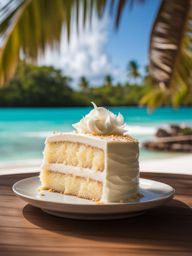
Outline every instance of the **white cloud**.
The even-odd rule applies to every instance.
[[[93,84],[100,83],[103,78],[106,74],[112,74],[116,78],[120,77],[122,79],[114,79],[117,80],[124,80],[125,76],[124,72],[119,68],[112,66],[112,61],[109,56],[106,52],[105,48],[108,41],[108,22],[107,18],[100,20],[97,19],[96,14],[92,21],[92,27],[84,29],[81,27],[79,30],[79,34],[78,36],[74,27],[71,34],[70,42],[68,45],[64,31],[61,42],[61,49],[59,54],[48,49],[45,56],[43,60],[40,61],[40,64],[53,65],[63,70],[66,75],[70,75],[74,80],[74,86],[76,87],[79,77],[83,75],[87,77]]]

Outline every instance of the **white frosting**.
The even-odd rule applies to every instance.
[[[104,173],[100,171],[95,171],[88,168],[82,168],[77,166],[73,166],[62,164],[55,163],[53,164],[44,164],[42,168],[44,168],[53,172],[58,172],[66,174],[69,174],[81,177],[88,178],[102,182],[103,182],[104,177]]]
[[[66,141],[70,142],[86,144],[90,146],[95,147],[102,149],[104,149],[106,144],[106,140],[109,141],[111,141],[110,138],[103,139],[99,137],[83,134],[79,134],[75,132],[68,132],[70,133],[65,133],[55,134],[51,135],[46,139],[45,144],[51,142],[62,142]]]
[[[105,108],[103,107],[98,107],[92,102],[94,109],[77,123],[72,125],[77,131],[79,133],[89,134],[108,135],[112,134],[115,135],[123,135],[127,133],[127,127],[125,123],[124,124],[124,119],[122,115],[120,113],[117,115],[114,114]]]
[[[139,186],[139,164],[138,160],[139,154],[138,144],[136,143],[113,144],[109,143],[107,146],[106,157],[105,161],[106,170],[104,182],[102,198],[101,201],[104,202],[125,202],[133,198],[137,198],[138,194]]]

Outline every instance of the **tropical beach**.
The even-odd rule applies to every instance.
[[[9,172],[21,169],[24,170],[35,171],[40,168],[44,143],[45,138],[54,131],[72,131],[72,124],[76,122],[88,113],[91,107],[82,108],[46,108],[32,109],[26,108],[18,109],[9,108],[0,110],[0,114],[1,118],[0,123],[0,139],[1,143],[0,152],[0,170]],[[192,108],[183,108],[177,109],[165,108],[157,109],[151,113],[145,108],[133,107],[114,107],[110,109],[115,113],[121,112],[123,115],[127,124],[128,133],[140,140],[140,152],[141,170],[158,171],[178,172],[179,170],[183,173],[192,171],[192,159],[190,153],[186,153],[162,152],[144,149],[141,143],[153,138],[158,127],[164,128],[171,124],[178,124],[191,126],[192,122],[191,118],[192,114]]]
[[[140,255],[157,256],[167,255],[174,256],[192,256],[192,32],[192,0],[47,0],[2,0],[0,4],[0,256],[45,256],[77,255],[90,256],[136,256]]]

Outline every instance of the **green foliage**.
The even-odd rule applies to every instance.
[[[20,107],[24,106],[33,107],[43,107],[82,106],[90,106],[90,102],[93,101],[99,106],[132,106],[141,104],[146,106],[146,101],[150,109],[154,107],[154,101],[157,106],[171,105],[171,99],[169,89],[156,87],[155,90],[152,86],[150,77],[147,72],[141,84],[117,83],[112,83],[113,77],[109,75],[105,76],[102,84],[95,87],[91,86],[91,85],[86,77],[80,77],[79,90],[74,90],[71,86],[72,79],[70,77],[63,75],[61,71],[49,66],[42,66],[40,67],[28,64],[20,63],[13,79],[4,87],[0,89],[0,106],[16,106]],[[163,91],[163,97],[161,94],[163,89],[168,91]],[[192,101],[191,103],[187,105],[192,105]]]
[[[68,106],[71,104],[72,94],[72,90],[69,85],[70,85],[70,78],[63,76],[60,71],[51,67],[38,67],[30,65],[26,65],[20,64],[20,65],[14,78],[5,88],[0,88],[0,105],[3,106],[61,106],[59,105]]]
[[[126,105],[137,105],[146,90],[146,86],[142,86],[125,84],[116,84],[112,83],[113,79],[109,74],[104,79],[103,85],[96,87],[89,86],[89,82],[86,77],[80,77],[80,90],[76,91],[70,87],[71,81],[72,79],[62,74],[61,71],[53,68],[44,66],[40,67],[22,63],[21,62],[14,77],[6,86],[0,89],[0,106],[89,106],[91,101],[93,101],[99,105],[123,106]]]

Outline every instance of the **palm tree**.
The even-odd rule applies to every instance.
[[[108,87],[112,87],[113,85],[113,77],[110,75],[106,75],[104,78],[104,85]]]
[[[89,88],[89,83],[86,77],[84,76],[80,77],[80,79],[79,86],[82,92],[87,93],[87,92]]]
[[[191,32],[192,28],[192,18],[191,14],[192,4],[191,0],[178,1],[176,0],[169,1],[163,0],[161,4],[152,28],[150,40],[149,61],[150,59],[149,71],[150,75],[153,80],[153,87],[151,91],[143,97],[140,103],[144,105],[146,104],[152,109],[157,106],[168,105],[178,106],[182,104],[192,104],[192,36]]]
[[[132,60],[130,61],[129,62],[127,68],[128,73],[128,77],[131,83],[132,80],[134,83],[136,83],[138,77],[139,79],[140,75],[138,65],[136,61]]]
[[[151,84],[151,77],[149,71],[149,65],[145,65],[144,68],[143,83],[145,85],[149,84],[147,85],[149,85],[150,82]]]
[[[47,47],[58,48],[59,44],[63,25],[66,28],[68,41],[70,38],[70,28],[72,20],[71,17],[74,14],[76,21],[77,32],[80,21],[84,26],[91,20],[93,13],[97,13],[98,17],[102,17],[106,8],[108,8],[114,20],[115,27],[118,27],[124,9],[130,4],[148,1],[146,0],[119,0],[115,1],[103,0],[72,0],[68,1],[64,0],[8,0],[1,4],[0,17],[0,84],[5,84],[13,75],[20,60],[24,59],[27,61],[36,61],[40,55],[44,54]],[[171,104],[175,106],[185,103],[192,103],[192,76],[191,72],[192,68],[192,19],[191,14],[192,4],[192,0],[162,0],[151,31],[149,53],[149,65],[150,75],[153,80],[153,90],[142,99],[142,104],[146,104],[151,108],[165,104]]]

